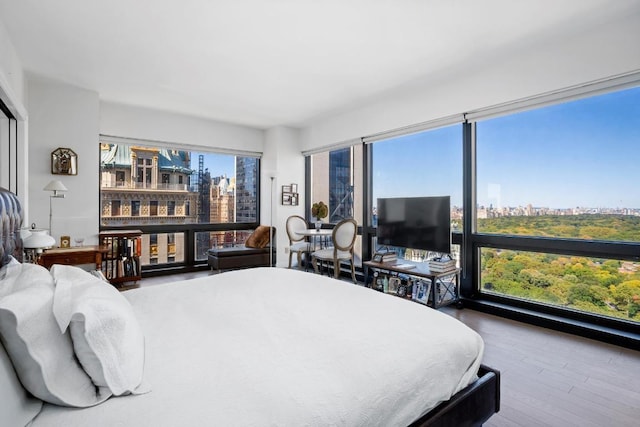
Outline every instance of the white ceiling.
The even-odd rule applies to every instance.
[[[598,25],[639,9],[639,0],[229,0],[0,0],[0,17],[26,71],[96,91],[102,100],[172,111],[261,128],[277,126],[303,126],[313,120],[349,108],[357,107],[414,81],[441,81],[448,74],[488,60],[495,61],[526,49],[540,49],[554,39],[579,35]]]

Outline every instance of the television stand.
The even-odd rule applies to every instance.
[[[460,308],[460,275],[461,269],[455,267],[447,271],[439,272],[431,272],[427,263],[404,260],[394,262],[386,263],[371,261],[363,261],[365,280],[365,286],[379,290],[375,283],[369,281],[371,271],[387,276],[387,279],[399,277],[399,275],[406,276],[413,282],[420,281],[427,281],[429,285],[428,296],[425,302],[414,299],[414,301],[424,303],[433,308],[437,308],[456,303]],[[391,294],[407,298],[412,298],[412,293],[408,291],[406,295],[399,295],[392,290],[387,292]]]

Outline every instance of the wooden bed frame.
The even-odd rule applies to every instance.
[[[479,379],[472,384],[457,393],[449,400],[442,403],[409,426],[416,427],[436,426],[440,427],[449,426],[453,427],[474,426],[480,426],[494,414],[500,411],[500,372],[481,364],[478,374]]]
[[[456,394],[449,400],[444,402],[411,424],[411,427],[440,426],[461,427],[466,426],[479,426],[500,410],[500,372],[481,364],[478,374],[479,379]],[[6,189],[0,188],[0,265],[4,264],[9,254],[14,256],[21,261],[22,246],[20,236],[20,229],[22,218],[22,211],[18,199]]]

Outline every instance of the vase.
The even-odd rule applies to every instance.
[[[316,221],[315,223],[315,227],[316,231],[319,231],[320,230],[322,226],[322,222],[320,221]]]

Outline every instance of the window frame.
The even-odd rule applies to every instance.
[[[637,346],[640,325],[636,322],[519,299],[482,292],[480,277],[480,248],[492,248],[640,262],[640,242],[616,241],[599,241],[563,238],[477,233],[476,122],[485,118],[517,113],[521,111],[622,90],[640,85],[640,72],[635,74],[611,78],[529,98],[463,114],[461,141],[463,145],[462,154],[463,214],[465,218],[461,232],[452,232],[452,244],[460,245],[461,295],[466,306],[506,317],[560,330],[625,346]],[[363,165],[362,202],[365,207],[371,205],[373,177],[371,151],[366,142],[386,137],[378,135],[360,138],[363,144]],[[372,255],[372,238],[377,234],[369,215],[364,214],[357,233],[362,235],[362,257],[369,260]],[[311,155],[323,151],[330,151],[336,147],[330,146],[325,149],[305,153],[305,211],[307,219],[311,219]],[[389,135],[401,135],[421,125],[385,132]],[[630,337],[629,333],[637,334],[635,338]]]
[[[184,261],[168,264],[157,264],[157,258],[151,258],[151,264],[142,266],[142,277],[149,277],[189,271],[207,269],[207,260],[197,259],[196,254],[196,234],[200,232],[233,231],[252,231],[260,225],[261,211],[261,180],[256,178],[256,199],[255,203],[256,215],[256,221],[243,223],[203,223],[181,224],[144,224],[122,225],[104,225],[99,220],[99,231],[116,230],[141,230],[143,234],[155,234],[171,233],[183,235],[184,249]],[[139,140],[134,141],[130,139],[101,135],[97,150],[104,143],[147,146],[157,148],[168,148],[182,151],[201,152],[205,151],[213,154],[230,155],[238,157],[250,157],[256,159],[256,177],[260,177],[262,153],[258,152],[226,151],[214,150],[183,144],[168,144],[155,141]],[[176,212],[183,210],[182,215],[190,216],[192,208],[190,201],[186,200],[183,204],[176,203],[175,208]],[[138,164],[138,159],[131,165],[132,170],[137,170],[137,166],[153,167],[152,158],[143,161],[143,165]],[[189,185],[190,180],[178,175],[180,184]],[[99,189],[100,193],[102,186],[102,178],[101,169],[99,163]],[[140,203],[140,219],[147,218],[142,215],[142,206]],[[137,182],[137,177],[130,177],[133,183]],[[128,203],[122,202],[123,208]],[[157,176],[157,180],[161,180],[161,176]],[[98,203],[102,203],[101,196]]]
[[[488,248],[513,250],[640,262],[640,242],[573,239],[569,238],[495,234],[477,232],[477,138],[476,125],[483,117],[480,115],[472,120],[466,121],[464,125],[465,144],[463,165],[465,192],[464,201],[465,217],[472,219],[464,223],[463,254],[463,271],[461,283],[461,294],[466,298],[465,304],[471,307],[544,326],[557,328],[560,323],[564,331],[600,339],[620,345],[628,345],[632,342],[638,343],[628,337],[628,333],[640,334],[640,325],[636,322],[547,304],[508,296],[483,292],[481,288],[481,261],[480,252],[481,248]],[[535,103],[527,107],[515,107],[483,118],[488,118],[518,113],[526,109],[543,108],[547,106],[631,88],[640,84],[640,77],[635,84],[611,85],[607,91],[600,86],[594,91],[583,90],[579,96],[569,89],[570,96],[564,96],[560,93],[552,100],[547,98],[544,103]],[[594,325],[587,330],[584,325]]]

